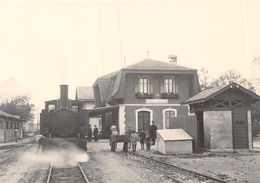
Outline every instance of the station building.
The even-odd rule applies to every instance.
[[[9,114],[2,111],[0,111],[0,143],[3,142],[7,142],[14,141],[15,139],[14,132],[16,128],[17,130],[17,136],[18,138],[22,138],[22,130],[23,122],[18,116],[14,116]]]
[[[142,61],[130,66],[121,69],[121,70],[108,74],[97,79],[93,85],[94,95],[96,104],[94,109],[90,111],[90,115],[94,115],[101,114],[102,118],[102,133],[104,137],[108,137],[110,132],[110,128],[112,124],[115,124],[118,128],[120,134],[124,134],[128,130],[140,131],[142,129],[147,131],[153,120],[159,129],[181,128],[188,132],[196,140],[197,135],[196,120],[196,116],[190,113],[187,105],[181,105],[182,102],[200,92],[197,70],[186,67],[177,65],[175,58],[169,62],[164,62],[150,59],[146,59]]]
[[[252,148],[251,105],[259,101],[260,97],[252,92],[235,83],[210,89],[200,92],[200,87],[196,70],[178,65],[175,58],[169,62],[164,62],[150,59],[146,59],[142,61],[117,71],[98,78],[93,85],[94,96],[95,100],[95,108],[89,110],[90,116],[101,115],[102,134],[104,138],[108,138],[110,134],[110,127],[115,124],[118,128],[119,134],[123,134],[128,130],[140,131],[141,130],[148,131],[150,124],[151,126],[153,120],[159,129],[182,129],[192,137],[193,151],[199,151],[203,149],[214,150],[221,150],[248,149]]]

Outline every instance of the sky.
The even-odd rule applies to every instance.
[[[135,63],[147,58],[147,51],[149,51],[149,58],[167,62],[169,54],[176,54],[178,58],[178,64],[197,69],[204,67],[208,70],[212,77],[216,77],[223,72],[230,69],[234,69],[250,77],[249,63],[256,57],[260,55],[260,0],[254,0],[134,0],[120,0],[115,1],[90,0],[0,0],[0,59],[1,69],[0,76],[1,96],[28,93],[36,105],[42,108],[45,100],[50,100],[59,97],[59,84],[68,84],[70,88],[69,92],[70,98],[75,99],[75,86],[91,86],[98,77]]]

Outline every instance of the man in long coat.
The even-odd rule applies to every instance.
[[[158,128],[157,127],[154,123],[154,121],[152,121],[152,124],[149,128],[149,135],[152,140],[152,145],[155,145],[155,140],[157,137],[156,132]]]

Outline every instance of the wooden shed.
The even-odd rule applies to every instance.
[[[192,142],[193,138],[182,129],[166,129],[162,130],[157,130],[157,145],[158,151],[162,153],[163,154],[191,154],[193,150],[192,146]]]
[[[189,99],[184,102],[184,104],[189,104],[191,112],[195,112],[198,123],[199,147],[202,148],[214,150],[222,150],[245,149],[252,149],[252,134],[251,111],[251,105],[256,102],[260,100],[260,96],[256,95],[255,93],[248,90],[241,86],[236,83],[230,83],[230,84],[223,86],[210,89],[203,91]]]
[[[6,142],[13,141],[15,140],[14,135],[15,128],[17,131],[17,136],[18,138],[22,138],[22,128],[23,122],[18,116],[14,116],[9,114],[2,111],[0,111],[0,143],[2,142]]]

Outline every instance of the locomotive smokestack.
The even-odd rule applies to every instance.
[[[68,85],[60,85],[60,108],[63,109],[68,109],[69,105],[68,94]]]

